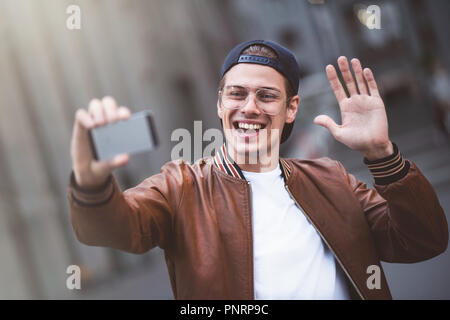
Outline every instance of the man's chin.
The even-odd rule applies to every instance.
[[[259,148],[257,143],[256,142],[238,141],[235,144],[235,149],[238,154],[243,155],[255,154],[259,153]]]
[[[239,164],[256,164],[261,154],[263,154],[260,149],[257,142],[251,142],[243,141],[239,141],[233,141],[233,145],[229,146],[228,151],[233,159]]]
[[[243,164],[257,164],[261,158],[266,158],[270,153],[270,141],[274,142],[278,137],[276,136],[277,130],[273,130],[270,132],[273,136],[269,137],[266,129],[258,130],[244,130],[232,129],[225,131],[225,133],[227,140],[227,148],[230,155],[233,158],[235,162]]]

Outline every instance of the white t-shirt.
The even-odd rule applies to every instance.
[[[275,170],[261,173],[242,171],[251,188],[254,265],[254,277],[255,299],[350,299],[343,272],[335,259],[333,254],[286,190],[279,165]]]

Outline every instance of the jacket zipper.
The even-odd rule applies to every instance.
[[[322,239],[326,244],[329,248],[345,273],[360,297],[361,297],[361,299],[365,300],[365,299],[361,293],[353,280],[334,251],[320,231],[317,227],[312,221],[307,212],[304,210],[293,196],[287,185],[285,185],[285,187],[288,192],[290,196],[301,210],[303,211],[308,220],[315,228],[317,232],[318,232]]]
[[[250,262],[251,266],[250,270],[251,274],[251,298],[249,299],[253,300],[255,299],[254,290],[254,270],[253,259],[254,261],[253,252],[253,241],[252,220],[252,210],[251,189],[251,185],[250,181],[247,181],[248,187],[249,210],[250,231],[250,245],[249,243],[251,253],[250,255],[251,257]]]

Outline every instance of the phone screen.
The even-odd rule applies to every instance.
[[[132,114],[127,120],[122,120],[89,130],[89,135],[94,158],[99,161],[107,160],[112,158],[116,155],[122,153],[134,154],[152,150],[156,148],[158,144],[152,116],[150,111],[146,110]]]

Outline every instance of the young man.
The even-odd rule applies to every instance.
[[[111,97],[91,101],[88,112],[82,109],[77,111],[71,148],[73,167],[68,192],[72,225],[79,241],[88,245],[105,246],[136,253],[143,253],[159,245],[164,251],[174,296],[179,299],[390,299],[391,295],[379,260],[394,262],[416,262],[431,258],[445,251],[448,241],[448,228],[444,213],[431,186],[412,161],[404,160],[397,148],[389,139],[386,114],[371,69],[362,69],[358,59],[351,60],[356,82],[352,78],[346,57],[339,57],[338,64],[350,95],[346,95],[332,66],[326,66],[326,73],[341,108],[342,124],[338,125],[326,115],[319,115],[314,123],[327,127],[336,139],[352,149],[360,151],[375,179],[375,189],[369,189],[346,171],[341,164],[328,158],[312,160],[279,159],[279,144],[287,139],[295,118],[299,101],[298,91],[299,69],[294,56],[289,50],[272,41],[250,41],[236,46],[226,58],[222,69],[217,108],[225,132],[226,142],[214,157],[201,159],[192,165],[179,160],[169,162],[162,167],[161,173],[148,178],[136,187],[121,192],[111,173],[113,169],[126,163],[129,156],[120,155],[108,162],[94,162],[89,149],[87,134],[89,128],[129,117],[129,109],[119,108]],[[379,281],[367,281],[374,269],[379,271]]]

